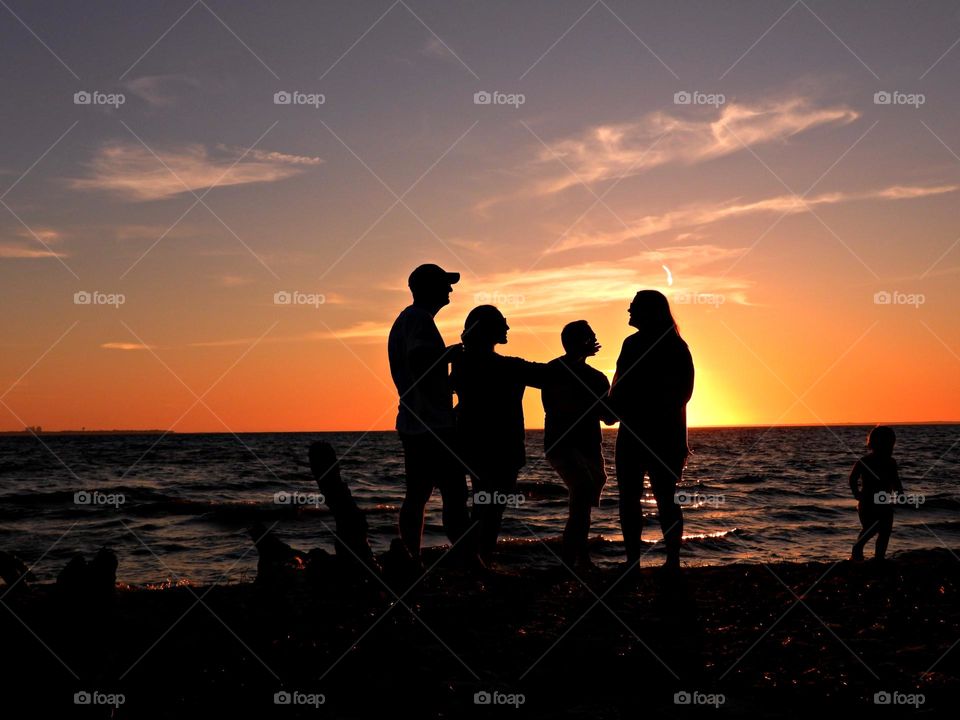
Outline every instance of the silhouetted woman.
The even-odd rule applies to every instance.
[[[624,340],[610,394],[610,405],[621,421],[616,443],[616,469],[620,500],[620,517],[628,563],[637,563],[641,557],[642,501],[644,474],[649,474],[667,551],[666,568],[679,569],[679,554],[683,529],[682,511],[674,495],[688,454],[686,416],[686,405],[693,392],[694,368],[688,347],[679,334],[666,297],[655,290],[644,290],[637,293],[629,308],[629,324],[638,331]]]
[[[525,465],[525,437],[522,399],[526,386],[542,388],[548,371],[546,365],[497,354],[494,346],[506,343],[509,326],[497,307],[482,304],[468,314],[462,335],[463,351],[452,363],[451,380],[458,399],[456,413],[458,448],[470,474],[473,487],[473,517],[476,548],[482,558],[487,561],[495,548],[506,504],[516,500],[515,488],[519,470]]]

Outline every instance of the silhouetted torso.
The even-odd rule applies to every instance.
[[[416,434],[423,433],[430,429],[452,428],[454,424],[452,393],[447,372],[447,364],[440,359],[445,350],[445,344],[431,314],[426,310],[415,305],[410,305],[402,311],[395,321],[391,329],[388,342],[388,350],[391,374],[400,397],[396,428],[401,433]],[[421,367],[414,361],[421,358]]]
[[[605,401],[610,386],[605,374],[583,362],[574,362],[564,356],[548,362],[548,379],[542,391],[542,400],[545,412],[544,448],[547,453],[564,448],[574,448],[590,456],[600,451],[602,438],[600,424],[601,419],[612,421],[612,415]]]
[[[469,467],[477,472],[484,470],[517,470],[525,464],[525,439],[522,400],[526,386],[542,387],[546,378],[547,365],[485,351],[467,349],[453,362],[451,380],[458,397],[456,412],[459,447]]]
[[[870,453],[858,459],[851,480],[852,485],[856,483],[858,477],[860,481],[860,501],[866,504],[875,504],[874,496],[881,492],[889,494],[895,491],[902,493],[903,489],[899,477],[897,464],[894,457]],[[855,494],[858,488],[853,488]]]
[[[689,350],[682,338],[671,333],[659,339],[645,337],[638,332],[625,339],[617,364],[617,372],[610,396],[610,403],[621,422],[621,435],[634,435],[655,452],[686,451],[686,404],[692,395],[694,378],[694,368]]]

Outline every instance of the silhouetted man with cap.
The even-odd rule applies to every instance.
[[[447,272],[433,263],[418,266],[410,275],[408,283],[414,302],[404,309],[395,320],[389,336],[388,349],[391,374],[400,398],[396,427],[403,445],[406,476],[406,495],[400,510],[399,525],[400,536],[412,556],[419,559],[425,508],[434,488],[440,488],[443,504],[443,526],[451,544],[461,537],[468,527],[467,488],[464,468],[454,454],[454,422],[452,388],[449,379],[448,366],[460,345],[446,346],[433,318],[448,303],[453,284],[459,282],[460,274]]]

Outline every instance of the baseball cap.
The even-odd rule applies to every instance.
[[[460,281],[460,273],[452,272],[448,272],[435,264],[422,264],[413,270],[408,279],[408,286],[412,289],[431,288],[431,287],[451,285]]]

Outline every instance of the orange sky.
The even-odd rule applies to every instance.
[[[181,432],[390,429],[397,406],[386,363],[385,332],[408,300],[405,276],[420,262],[436,262],[464,276],[438,321],[447,342],[455,342],[469,308],[488,301],[501,306],[513,330],[502,352],[545,362],[560,353],[559,330],[569,320],[589,319],[604,348],[592,363],[612,377],[632,293],[651,286],[667,293],[694,358],[698,380],[688,414],[692,425],[918,422],[960,420],[960,245],[956,211],[960,188],[960,98],[954,85],[960,50],[943,55],[957,34],[933,6],[903,9],[901,21],[866,25],[838,6],[818,20],[799,8],[756,42],[782,11],[771,7],[749,18],[708,2],[695,19],[669,8],[626,8],[620,22],[600,7],[555,43],[583,10],[555,2],[549,10],[471,6],[454,18],[438,7],[417,21],[399,7],[365,34],[380,13],[360,6],[309,9],[299,21],[237,9],[227,20],[241,44],[211,17],[195,12],[151,47],[173,18],[153,7],[141,27],[91,41],[32,14],[25,17],[48,47],[12,23],[3,27],[3,46],[25,71],[7,81],[7,141],[0,153],[0,429],[172,429]],[[126,95],[118,107],[73,104],[76,91],[97,89]],[[275,92],[324,93],[324,104],[275,104]],[[524,94],[523,104],[474,104],[481,90]],[[922,105],[877,102],[877,92],[924,93]],[[123,294],[120,306],[76,303],[76,293]],[[527,391],[527,426],[543,425],[538,391]],[[307,305],[276,304],[276,292],[295,292],[324,299]],[[676,97],[695,90],[724,96],[714,104],[683,103]],[[901,24],[924,43],[902,43]]]

